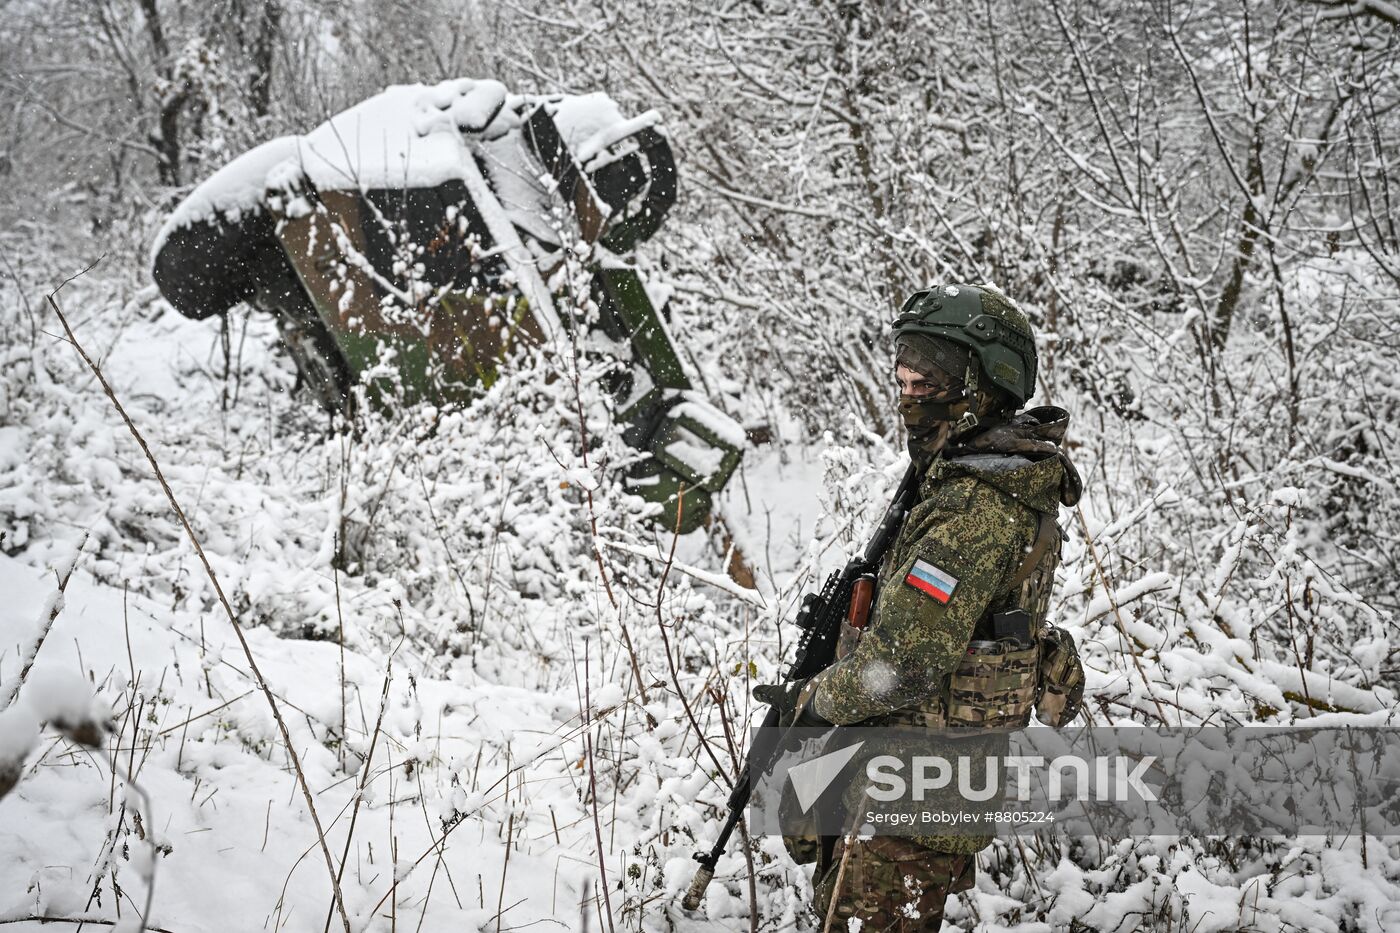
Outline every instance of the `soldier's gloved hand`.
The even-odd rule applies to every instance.
[[[752,694],[756,700],[775,707],[779,710],[781,724],[808,727],[818,727],[832,724],[812,710],[811,701],[816,691],[816,677],[779,684],[761,684],[753,688]]]

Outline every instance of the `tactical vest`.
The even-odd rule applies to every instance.
[[[943,730],[969,728],[1011,731],[1027,727],[1042,685],[1041,654],[1055,570],[1060,563],[1062,534],[1054,516],[1040,512],[1037,533],[1030,550],[1012,578],[1008,595],[991,606],[975,626],[969,647],[955,670],[943,678],[938,692],[921,706],[900,709],[880,718],[883,723]]]

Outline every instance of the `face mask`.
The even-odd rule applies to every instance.
[[[962,385],[924,396],[900,395],[897,409],[911,438],[924,437],[934,432],[940,424],[950,424],[960,419],[967,410],[968,391]]]
[[[974,402],[972,393],[962,384],[925,396],[900,395],[898,408],[908,433],[907,445],[913,462],[921,468],[926,467],[934,461],[956,432],[960,429]]]

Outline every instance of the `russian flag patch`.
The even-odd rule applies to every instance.
[[[947,604],[958,583],[958,579],[946,571],[922,559],[916,559],[910,572],[907,576],[905,582],[943,604]]]

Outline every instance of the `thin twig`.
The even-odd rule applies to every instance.
[[[0,920],[0,925],[4,925],[20,923],[35,923],[39,924],[64,923],[81,926],[87,924],[115,927],[123,921],[117,920],[90,918],[74,918],[43,916],[30,916]],[[164,928],[149,927],[144,928],[150,933],[173,933]]]
[[[360,770],[360,781],[356,792],[348,830],[340,861],[339,867],[334,876],[338,885],[344,873],[355,832],[358,815],[366,787],[371,775],[371,764],[387,706],[392,670],[392,662],[397,649],[397,644],[387,663],[376,722],[367,753]],[[329,930],[331,915],[328,910],[324,929]]]
[[[38,328],[36,318],[24,288],[24,284],[18,276],[10,259],[7,251],[0,253],[0,257],[3,257],[8,273],[14,282],[28,319],[30,327],[30,346],[31,352],[37,343]]]
[[[1097,575],[1112,609],[1118,629],[1124,641],[1124,648],[1130,656],[1142,682],[1148,698],[1152,700],[1163,722],[1167,722],[1165,714],[1152,689],[1151,684],[1142,666],[1131,635],[1127,631],[1118,601],[1115,597],[1111,583],[1107,577],[1081,506],[1076,511]]]
[[[147,923],[153,904],[155,876],[158,864],[159,848],[154,837],[156,822],[149,793],[136,781],[129,762],[125,779],[127,786],[138,795],[145,817],[146,829],[143,835],[149,854],[149,871],[146,880],[146,894],[144,906],[140,914],[140,932],[144,933],[150,929]],[[97,746],[93,750],[106,761],[111,770],[115,775],[117,768],[116,760],[103,747]],[[140,813],[136,819],[138,832],[140,829]],[[136,743],[133,736],[133,748]],[[136,728],[139,733],[139,723]]]
[[[606,916],[609,933],[615,933],[608,886],[599,818],[593,747],[591,742],[592,722],[588,639],[585,638],[584,712],[583,710],[585,750],[588,767],[590,806],[592,813],[600,876],[600,885],[606,909]]]
[[[497,905],[495,933],[501,933],[502,908],[510,854],[512,849],[513,831],[515,814],[513,808],[509,815],[506,839],[506,849],[502,868],[502,872]]]
[[[256,692],[255,687],[205,712],[195,715],[191,715],[185,720],[161,731],[156,734],[155,738],[161,738],[178,729],[186,728],[189,724],[218,712]]]
[[[662,612],[664,590],[675,555],[683,513],[684,483],[677,492],[677,504],[676,523],[668,556],[658,586],[656,605],[656,615],[673,687],[679,697],[688,720],[695,732],[700,745],[710,757],[718,775],[728,788],[732,789],[733,781],[711,747],[696,718],[689,700],[679,680],[679,676]]]
[[[758,933],[758,911],[756,881],[756,872],[753,857],[752,839],[745,820],[741,818],[738,825],[742,836],[743,843],[742,850],[745,858],[750,911],[749,922],[750,933]],[[738,748],[734,740],[731,720],[721,691],[716,687],[711,689],[715,705],[719,712],[728,747],[736,772],[739,770]]]
[[[339,652],[340,723],[340,742],[338,748],[338,760],[342,770],[344,767],[344,753],[347,740],[347,703],[346,694],[344,626],[338,568],[335,561],[332,562],[335,601],[337,620],[337,640]],[[339,553],[340,544],[337,539],[335,552]]]
[[[380,909],[388,899],[419,865],[430,856],[437,853],[447,838],[459,827],[465,823],[465,816],[471,814],[459,814],[428,846],[407,869],[402,870],[379,900],[368,912],[372,914]],[[587,726],[583,725],[576,731],[572,730],[560,736],[560,742],[553,750],[558,750],[565,744],[577,738]],[[527,766],[522,764],[508,769],[506,775],[498,779],[482,793],[489,793],[504,781],[508,781],[509,775]],[[488,798],[482,802],[482,806],[493,802],[496,798]],[[474,773],[471,788],[476,790],[476,781]],[[476,763],[480,765],[480,754]],[[581,707],[584,700],[579,700]]]

